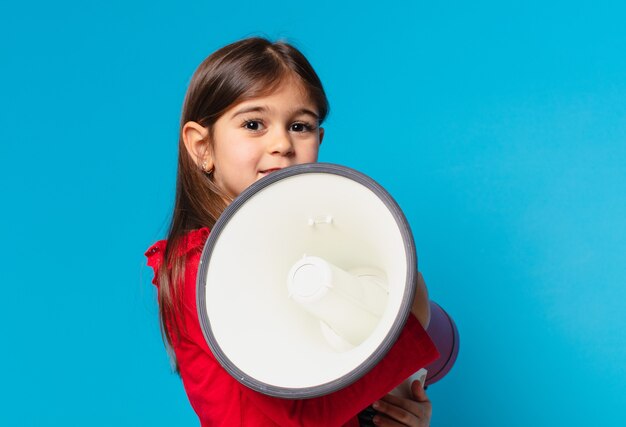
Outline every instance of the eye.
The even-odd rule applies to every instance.
[[[243,123],[242,127],[247,130],[251,131],[256,132],[263,130],[264,128],[263,124],[261,120],[253,119],[251,120],[245,120]]]
[[[299,132],[297,133],[304,132],[308,132],[313,130],[314,126],[306,122],[296,122],[292,124],[291,125],[289,130],[293,132]]]

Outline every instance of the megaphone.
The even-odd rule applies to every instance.
[[[422,385],[425,388],[437,382],[447,375],[455,363],[458,355],[460,342],[457,326],[451,316],[438,304],[431,300],[430,303],[430,310],[431,316],[429,324],[426,330],[433,341],[440,355],[437,359],[432,362],[412,375],[396,387],[391,393],[398,396],[410,398],[412,396],[411,385],[414,381],[419,381]],[[368,414],[363,414],[361,426],[370,425],[367,420],[376,413],[370,409],[368,418]]]
[[[425,367],[427,373],[423,385],[428,386],[437,382],[447,375],[455,363],[458,355],[460,342],[458,329],[453,319],[441,306],[430,300],[430,307],[431,317],[429,325],[426,330],[440,353],[440,357]]]
[[[381,360],[397,339],[411,309],[417,272],[416,252],[409,225],[398,205],[382,187],[366,175],[346,167],[327,163],[310,163],[282,169],[252,184],[227,207],[213,228],[203,250],[199,266],[197,284],[197,305],[201,327],[208,345],[221,365],[242,384],[267,395],[292,399],[311,398],[331,393],[347,386],[363,376]]]

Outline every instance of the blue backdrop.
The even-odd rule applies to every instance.
[[[422,269],[433,297],[455,317],[461,334],[461,352],[453,372],[428,390],[434,405],[433,426],[546,426],[626,425],[626,115],[626,7],[619,1],[562,1],[386,2],[384,6],[342,2],[179,2],[120,1],[3,2],[0,6],[0,152],[1,204],[0,239],[2,407],[0,425],[33,426],[181,426],[198,424],[178,378],[171,372],[158,330],[155,294],[141,253],[165,232],[173,197],[178,121],[184,90],[196,65],[214,49],[250,34],[289,39],[302,49],[319,72],[332,104],[320,160],[347,165],[367,173],[388,189],[404,209],[414,231]]]

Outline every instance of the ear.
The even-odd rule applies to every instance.
[[[321,146],[323,139],[325,130],[323,129],[325,128],[319,128],[319,142]]]
[[[194,121],[189,121],[184,124],[182,130],[182,138],[188,153],[197,165],[206,170],[211,170],[213,167],[213,162],[208,137],[208,128],[205,127]]]

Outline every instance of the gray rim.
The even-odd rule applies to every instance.
[[[417,259],[413,237],[408,222],[398,205],[386,190],[371,178],[351,168],[329,163],[308,163],[294,166],[280,170],[254,183],[239,195],[224,211],[211,231],[203,249],[197,275],[197,306],[200,325],[206,341],[213,354],[230,375],[247,387],[267,395],[291,399],[311,398],[328,394],[350,385],[368,372],[385,356],[397,339],[409,315],[414,295],[414,286],[417,270]],[[377,195],[392,214],[401,233],[404,245],[408,270],[407,283],[399,311],[386,337],[364,362],[347,374],[330,382],[311,387],[293,388],[270,385],[256,379],[238,368],[222,350],[213,333],[206,307],[206,289],[205,285],[212,253],[221,233],[231,219],[245,202],[261,190],[283,179],[306,173],[324,173],[335,174],[352,180],[364,186]]]

